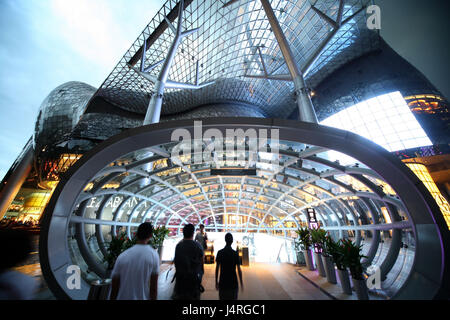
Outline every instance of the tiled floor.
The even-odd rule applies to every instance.
[[[275,264],[253,263],[247,267],[242,267],[244,287],[239,293],[239,300],[329,300],[330,298],[319,289],[295,272],[297,267],[287,264]],[[201,300],[218,300],[218,292],[215,288],[214,271],[215,273],[215,264],[205,265],[205,272],[202,283],[206,291],[201,296]],[[159,289],[158,291],[159,299],[168,300],[173,289],[173,283],[169,283],[172,280],[174,269],[170,267],[161,272],[159,279]]]
[[[43,277],[39,261],[39,255],[38,251],[39,243],[39,238],[36,234],[33,238],[33,247],[32,251],[26,260],[20,265],[14,268],[15,271],[18,271],[28,275],[34,278],[37,284],[37,290],[34,297],[35,300],[51,300],[56,299],[52,293],[48,288],[46,283]]]
[[[324,291],[335,299],[342,300],[357,300],[357,296],[354,290],[352,295],[348,295],[343,293],[340,285],[338,276],[336,273],[336,278],[338,282],[337,284],[328,283],[327,279],[323,277],[319,276],[318,271],[311,271],[304,267],[294,267],[300,276],[307,279],[314,284],[316,288],[319,288]],[[386,298],[369,292],[369,300],[386,300]]]
[[[345,300],[357,300],[356,294],[346,295],[342,291],[339,283],[335,285],[328,283],[326,278],[320,277],[316,271],[309,271],[304,267],[287,264],[252,263],[249,267],[241,267],[243,275],[244,289],[239,291],[239,300],[328,300],[332,299]],[[39,289],[35,296],[36,300],[50,300],[55,299],[53,295],[47,287],[43,278],[39,263],[33,263],[14,268],[19,271],[34,277],[39,284]],[[158,285],[158,300],[170,300],[174,283],[171,282],[175,271],[173,265],[164,263],[161,267]],[[218,292],[215,288],[215,264],[205,265],[205,272],[202,283],[206,291],[201,296],[201,300],[218,300]],[[370,293],[370,300],[383,300],[384,298]]]
[[[327,283],[326,278],[320,277],[316,271],[309,271],[304,267],[296,266],[288,264],[251,263],[250,266],[242,267],[244,285],[244,289],[239,291],[239,300],[327,300],[331,299],[356,300],[356,294],[350,295],[343,294],[339,284],[335,285]],[[39,262],[38,247],[38,237],[36,237],[34,243],[34,250],[27,260],[22,265],[15,268],[16,270],[32,276],[38,283],[38,291],[36,292],[35,299],[40,300],[50,300],[55,298],[48,288],[43,278]],[[163,263],[161,267],[158,286],[158,298],[162,300],[170,300],[174,283],[171,282],[174,274],[174,268],[172,264]],[[201,300],[218,300],[218,292],[215,288],[215,264],[207,264],[205,267],[205,273],[202,283],[206,291],[201,295]],[[371,295],[369,299],[384,299],[375,295]]]

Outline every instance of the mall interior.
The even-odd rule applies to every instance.
[[[168,230],[160,252],[159,299],[171,299],[174,248],[181,239],[185,224],[204,225],[208,238],[202,300],[218,300],[214,285],[214,257],[225,244],[224,235],[231,232],[241,259],[245,288],[238,299],[265,300],[448,299],[450,290],[449,249],[450,207],[450,116],[448,99],[420,71],[392,48],[380,34],[374,3],[369,0],[187,0],[183,1],[167,0],[98,89],[76,80],[56,87],[42,102],[36,120],[34,132],[0,184],[0,229],[23,229],[33,234],[35,250],[17,270],[34,276],[41,284],[35,299],[62,299],[85,300],[92,297],[93,288],[107,284],[110,272],[107,260],[110,242],[122,235],[131,240],[142,221]],[[350,291],[346,293],[344,279],[331,259],[331,268],[316,246],[306,250],[300,243],[299,228],[322,228],[333,241],[348,240],[361,247],[363,279],[378,277],[380,284],[366,286],[365,297],[356,281],[347,274]],[[76,290],[67,287],[68,266],[79,266],[82,286]]]

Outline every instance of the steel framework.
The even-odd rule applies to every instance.
[[[403,289],[412,287],[418,283],[410,280],[411,274],[438,282],[442,256],[422,246],[422,241],[432,241],[436,250],[440,246],[439,233],[432,219],[443,219],[437,207],[430,210],[424,199],[430,194],[424,193],[413,174],[382,148],[363,138],[346,132],[305,122],[284,122],[267,119],[242,118],[228,119],[204,120],[205,128],[217,128],[224,132],[229,128],[280,128],[280,142],[268,141],[269,147],[265,152],[257,152],[255,176],[211,176],[211,168],[232,169],[246,168],[238,165],[240,156],[236,150],[231,158],[219,153],[214,162],[194,163],[195,153],[182,154],[177,162],[171,154],[177,143],[170,141],[172,130],[181,127],[193,132],[192,121],[186,121],[158,124],[133,129],[103,143],[76,163],[69,174],[68,179],[59,184],[44,216],[42,241],[41,250],[46,276],[64,281],[65,274],[58,275],[66,264],[78,263],[86,266],[82,274],[92,271],[100,277],[107,275],[102,258],[105,254],[108,241],[121,227],[131,237],[136,227],[143,221],[151,221],[157,225],[166,225],[171,231],[171,237],[178,237],[185,223],[204,223],[208,231],[224,231],[265,233],[290,240],[298,226],[306,224],[305,209],[314,207],[323,226],[337,238],[353,237],[358,244],[363,244],[366,257],[364,266],[377,265],[393,296],[400,297],[431,294]],[[331,155],[330,150],[338,151],[355,158],[355,165],[342,165]],[[246,160],[252,158],[252,151],[247,144],[243,151]],[[270,160],[275,151],[280,160],[275,166]],[[208,141],[204,141],[202,149],[193,152],[202,152],[208,148]],[[242,220],[239,224],[232,222],[230,215]],[[408,243],[415,249],[405,249],[401,243]],[[414,260],[402,258],[406,255],[415,257]],[[427,271],[419,264],[426,261]],[[72,247],[70,255],[67,251],[66,247]],[[414,236],[414,243],[407,239]]]
[[[198,106],[227,101],[238,101],[256,106],[269,117],[286,118],[296,109],[300,107],[300,117],[306,121],[316,122],[308,91],[337,68],[355,58],[379,47],[378,32],[366,29],[365,7],[370,0],[323,0],[311,2],[306,0],[298,1],[262,1],[244,0],[227,2],[211,0],[187,0],[183,2],[168,0],[132,45],[93,97],[101,97],[116,107],[147,116],[144,123],[157,122],[160,109],[162,115],[170,115],[186,111]],[[190,30],[195,33],[188,37],[181,30]],[[180,88],[197,90],[181,90]]]

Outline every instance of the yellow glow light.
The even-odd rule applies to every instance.
[[[446,199],[442,195],[433,180],[428,170],[425,165],[417,163],[405,163],[418,177],[423,183],[435,200],[439,206],[445,220],[449,229],[450,229],[450,206]]]

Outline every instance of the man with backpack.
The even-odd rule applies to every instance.
[[[175,278],[175,284],[172,298],[175,300],[199,300],[201,291],[201,275],[203,268],[203,256],[204,254],[203,249],[197,241],[194,241],[194,237],[195,227],[191,224],[187,224],[183,229],[183,234],[184,238],[177,244],[175,252],[174,262],[176,271]]]

